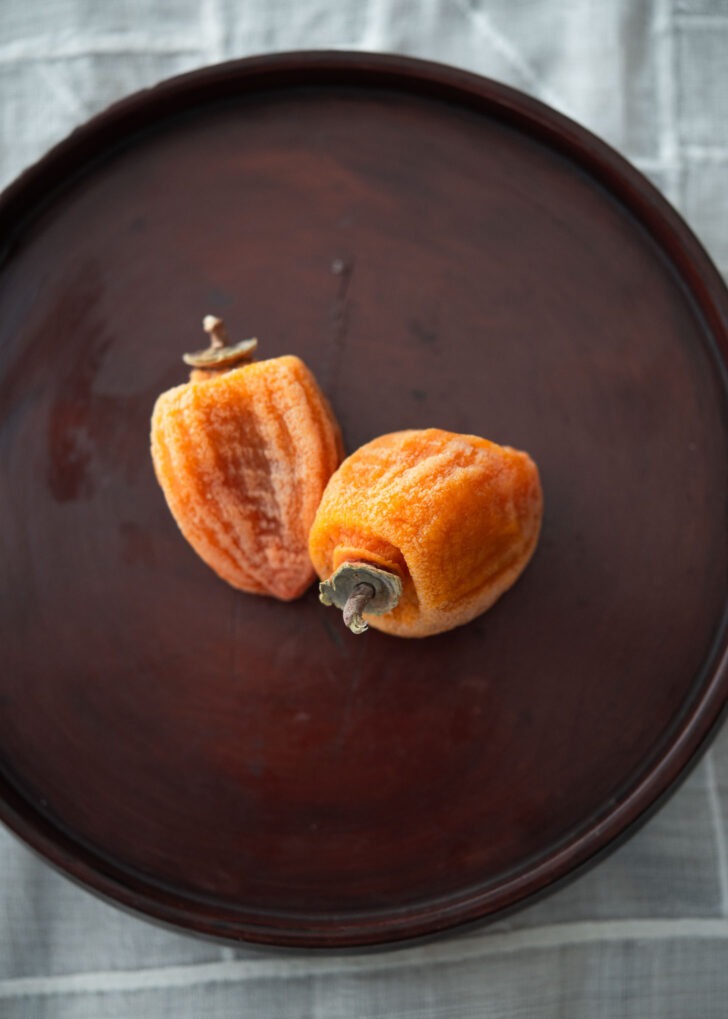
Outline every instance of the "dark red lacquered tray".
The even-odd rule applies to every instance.
[[[647,182],[603,143],[540,104],[501,85],[448,68],[393,57],[308,53],[247,60],[188,75],[126,100],[75,133],[7,190],[0,205],[0,278],[1,818],[29,844],[86,886],[144,914],[214,936],[285,945],[354,946],[428,934],[510,908],[575,871],[631,829],[672,788],[713,730],[726,697],[727,456],[727,291],[690,231]],[[157,393],[185,378],[180,352],[201,345],[200,319],[209,311],[225,317],[234,335],[258,335],[263,356],[294,352],[306,359],[332,400],[350,449],[390,429],[433,426],[477,434],[529,450],[541,467],[546,509],[541,547],[525,575],[491,612],[465,628],[423,641],[348,634],[312,591],[293,605],[241,595],[221,583],[182,542],[154,480],[148,450],[149,415]]]

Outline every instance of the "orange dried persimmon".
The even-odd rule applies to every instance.
[[[434,428],[396,432],[374,439],[346,458],[328,482],[310,532],[308,549],[321,582],[321,601],[343,609],[345,622],[355,633],[370,627],[402,637],[424,637],[465,624],[489,608],[518,579],[536,548],[542,517],[542,494],[538,470],[528,454],[470,435],[461,435]]]
[[[343,456],[340,430],[330,407],[307,366],[297,356],[284,356],[256,362],[249,361],[257,341],[229,344],[221,320],[208,316],[203,324],[213,339],[209,349],[184,357],[192,367],[189,381],[158,396],[151,421],[151,452],[156,475],[177,526],[198,555],[225,581],[243,591],[290,600],[302,594],[315,578],[307,548],[308,533],[325,486]]]

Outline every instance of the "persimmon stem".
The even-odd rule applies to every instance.
[[[354,587],[349,595],[343,608],[343,620],[345,624],[353,633],[358,634],[364,632],[368,629],[368,624],[362,619],[362,614],[376,594],[375,588],[370,583],[360,582]]]
[[[213,315],[207,315],[203,320],[203,329],[210,337],[210,345],[211,349],[220,349],[231,345],[228,333],[223,320]]]
[[[210,338],[209,346],[205,349],[183,355],[184,362],[194,368],[206,370],[211,373],[237,366],[242,362],[251,360],[257,347],[257,338],[246,339],[233,343],[230,339],[223,320],[213,315],[206,315],[203,320],[203,328]]]
[[[328,579],[319,584],[319,597],[322,604],[339,608],[343,614],[344,623],[355,634],[363,633],[369,628],[362,615],[365,610],[369,616],[384,614],[393,610],[397,605],[402,594],[402,581],[396,573],[363,561],[344,561]]]

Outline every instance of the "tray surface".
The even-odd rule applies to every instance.
[[[727,309],[724,286],[688,229],[644,179],[589,133],[509,88],[447,68],[392,57],[308,53],[253,59],[194,73],[122,102],[77,132],[13,185],[0,202],[0,476],[0,648],[0,817],[74,879],[145,915],[219,937],[288,945],[353,946],[427,934],[512,907],[569,874],[624,835],[673,786],[713,729],[726,698],[725,624],[728,529]],[[201,317],[221,314],[234,336],[258,335],[261,357],[295,352],[309,364],[336,409],[349,451],[384,431],[433,425],[528,449],[540,467],[546,501],[542,540],[528,571],[489,613],[464,628],[422,641],[348,634],[312,590],[292,605],[239,594],[220,582],[183,543],[155,482],[148,451],[149,416],[157,393],[186,379],[181,352],[201,346]]]

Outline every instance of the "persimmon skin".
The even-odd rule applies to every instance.
[[[397,636],[419,638],[442,632],[467,623],[488,609],[516,581],[533,555],[539,536],[544,506],[538,469],[528,454],[472,435],[463,435],[432,428],[391,433],[372,440],[344,460],[327,484],[309,535],[309,554],[320,579],[327,581],[343,563],[367,563],[397,573],[403,584],[398,606],[382,615],[364,612],[363,619],[373,628]]]
[[[339,427],[309,368],[296,356],[282,356],[219,372],[193,371],[191,380],[158,396],[151,420],[151,452],[156,476],[178,527],[193,549],[223,580],[242,591],[290,600],[300,596],[316,578],[307,551],[308,533],[326,483],[344,455]]]

